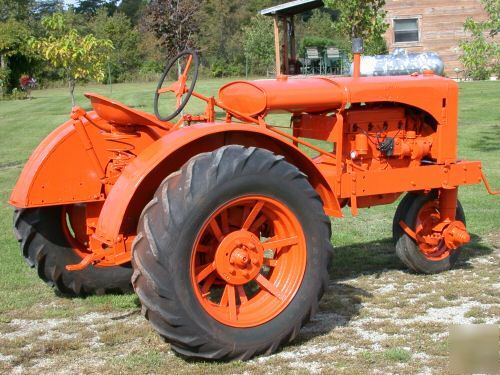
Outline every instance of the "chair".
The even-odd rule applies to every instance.
[[[305,74],[309,74],[310,73],[314,74],[317,71],[320,75],[322,71],[322,64],[321,59],[322,61],[319,51],[320,50],[316,47],[306,47],[305,62]]]
[[[336,74],[342,74],[343,69],[342,64],[342,59],[341,54],[339,49],[335,47],[327,47],[325,53],[325,75],[329,70],[330,74]]]

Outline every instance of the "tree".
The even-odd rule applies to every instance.
[[[33,8],[33,12],[36,19],[39,20],[45,16],[53,14],[58,12],[62,12],[64,9],[64,0],[38,0]]]
[[[325,5],[329,7],[340,11],[339,19],[334,24],[334,29],[341,34],[351,38],[363,38],[367,47],[367,52],[374,53],[384,53],[386,49],[382,36],[389,26],[385,21],[386,11],[384,10],[385,0],[325,0]],[[371,46],[379,46],[374,48]]]
[[[84,14],[90,16],[94,16],[99,9],[106,9],[109,15],[113,14],[117,7],[118,0],[79,0],[78,5],[75,12]]]
[[[46,37],[38,39],[32,38],[30,41],[30,46],[41,55],[42,58],[49,61],[52,66],[59,69],[63,69],[68,80],[68,84],[73,106],[75,105],[74,94],[74,90],[77,80],[83,80],[91,78],[98,80],[102,80],[104,76],[107,53],[113,48],[112,41],[105,39],[98,39],[94,35],[90,34],[83,36],[79,35],[76,29],[71,28],[67,26],[63,14],[59,13],[55,13],[54,15],[42,18],[42,24],[47,33]]]
[[[118,6],[118,10],[126,15],[131,21],[133,25],[137,25],[139,21],[141,15],[147,3],[147,0],[122,0]]]
[[[250,24],[243,29],[243,46],[245,55],[253,66],[265,70],[274,63],[274,42],[272,18],[258,15],[252,18]]]
[[[334,26],[341,12],[329,10],[330,12],[325,11],[325,9],[315,9],[307,19],[307,22],[299,22],[296,29],[300,28],[300,33],[305,36],[301,43],[301,53],[304,53],[303,47],[307,45],[307,40],[322,38],[324,40],[330,40],[329,45],[332,45],[342,50],[349,50],[350,46],[350,40],[349,36],[341,33],[336,30]],[[310,44],[309,46],[314,46],[314,44]],[[296,35],[299,31],[297,29]]]
[[[31,9],[34,3],[34,0],[0,0],[0,21],[5,21],[13,18],[19,21],[27,19],[29,15]]]
[[[207,54],[217,60],[227,60],[235,57],[235,53],[241,45],[241,35],[236,31],[242,28],[254,14],[249,14],[245,8],[247,1],[243,0],[228,1],[214,0],[205,0],[200,13],[200,22],[203,26],[203,32],[198,35],[199,44]],[[243,57],[241,49],[238,54]],[[228,29],[233,31],[228,33]]]
[[[199,30],[200,25],[197,18],[202,4],[202,2],[195,0],[151,0],[146,9],[143,18],[143,23],[145,28],[155,34],[161,44],[165,49],[168,57],[172,57],[186,48],[193,48],[195,44],[195,36]]]
[[[0,23],[0,68],[6,68],[7,62],[6,58],[22,50],[25,50],[25,43],[29,36],[29,31],[23,23],[12,18]]]
[[[30,36],[30,32],[23,23],[12,18],[11,18],[6,21],[0,23],[0,77],[2,89],[2,92],[8,92],[17,85],[17,80],[19,77],[19,70],[24,68],[24,64],[17,64],[22,66],[16,66],[15,64],[11,64],[11,60],[25,60],[24,57],[29,54],[27,46],[27,41]]]
[[[29,25],[32,9],[35,3],[34,0],[0,0],[0,77],[3,92],[8,92],[18,85],[18,81],[21,74],[29,72],[31,65],[29,61],[32,55],[27,45],[27,40],[34,31]]]
[[[109,62],[112,67],[112,80],[120,80],[129,73],[137,69],[141,64],[141,59],[144,54],[138,47],[140,40],[140,35],[137,29],[133,27],[131,21],[125,14],[118,12],[114,13],[112,16],[108,16],[106,9],[100,9],[93,20],[92,25],[93,34],[98,38],[103,39],[108,39],[112,41],[114,48],[109,55]]]
[[[482,0],[483,5],[488,15],[488,19],[482,22],[478,22],[469,17],[464,24],[464,31],[469,34],[469,38],[460,44],[463,53],[461,59],[465,69],[465,75],[473,79],[487,79],[493,74],[500,75],[500,47],[497,41],[497,36],[500,32],[500,2],[497,0]]]
[[[254,21],[254,17],[258,11],[269,6],[274,5],[284,1],[276,0],[204,0],[203,5],[200,11],[199,22],[203,27],[202,32],[198,33],[196,40],[198,45],[203,52],[204,57],[204,61],[208,63],[212,75],[218,77],[229,75],[238,75],[243,74],[246,54],[242,45],[245,38],[243,29]],[[262,68],[266,65],[258,63],[252,67]],[[270,32],[272,36],[272,28]]]

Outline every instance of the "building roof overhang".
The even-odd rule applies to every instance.
[[[262,15],[271,16],[280,15],[285,16],[289,16],[305,12],[314,9],[319,8],[324,6],[323,0],[296,0],[261,10],[260,13]]]

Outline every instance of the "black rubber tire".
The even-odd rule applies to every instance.
[[[413,270],[412,266],[407,266],[410,262],[406,254],[406,252],[402,251],[402,247],[397,245],[398,240],[401,235],[402,229],[399,223],[401,220],[405,220],[409,207],[417,196],[413,193],[407,193],[400,202],[397,207],[393,220],[392,233],[393,245],[395,246],[395,250],[398,257],[407,267]]]
[[[142,305],[143,314],[163,338],[170,343],[174,351],[184,356],[216,360],[246,360],[256,355],[274,353],[280,346],[293,340],[302,326],[311,319],[328,283],[327,267],[332,251],[330,221],[324,212],[321,200],[302,172],[279,156],[263,149],[229,145],[209,153],[199,154],[187,162],[180,171],[172,174],[162,182],[154,197],[144,209],[138,225],[138,234],[133,246],[133,285]],[[227,326],[212,318],[203,308],[196,298],[191,281],[190,264],[193,243],[204,222],[212,212],[229,200],[249,194],[262,194],[279,200],[293,210],[302,226],[306,237],[307,251],[307,265],[302,283],[295,297],[279,315],[264,324],[250,328],[238,328]]]
[[[409,193],[402,199],[397,208],[393,221],[393,240],[395,247],[396,253],[400,260],[411,270],[418,273],[429,274],[438,273],[449,270],[453,267],[460,255],[460,248],[451,252],[449,256],[436,262],[425,257],[418,247],[415,241],[408,235],[404,232],[399,223],[402,219],[410,228],[415,229],[417,215],[421,207],[427,202],[437,198],[437,191],[433,191],[428,195]],[[465,215],[460,201],[457,201],[456,219],[461,221],[466,225]]]
[[[60,206],[28,209],[15,209],[14,214],[14,233],[20,245],[22,254],[29,266],[36,269],[39,277],[49,285],[53,287],[61,294],[71,296],[84,296],[92,294],[119,293],[132,292],[131,281],[132,269],[130,265],[110,267],[98,267],[90,266],[82,270],[69,272],[65,269],[65,265],[78,263],[82,260],[69,246],[62,230],[61,221],[62,215]]]

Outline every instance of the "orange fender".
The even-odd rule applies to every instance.
[[[38,146],[31,155],[22,172],[9,199],[11,205],[20,208],[88,202],[102,200],[101,190],[102,184],[86,153],[81,141],[75,130],[72,119],[61,125],[48,135]]]
[[[215,123],[194,125],[177,130],[167,134],[148,147],[135,158],[125,169],[111,190],[103,206],[93,238],[97,242],[112,246],[118,243],[123,239],[122,235],[135,234],[136,226],[142,209],[152,197],[155,191],[163,179],[173,172],[179,170],[182,165],[192,157],[202,152],[209,152],[228,144],[239,144],[245,146],[253,146],[265,148],[283,156],[307,175],[313,187],[317,190],[323,201],[326,213],[332,216],[342,216],[340,206],[335,196],[333,188],[322,173],[308,156],[284,138],[266,128],[242,124]]]

